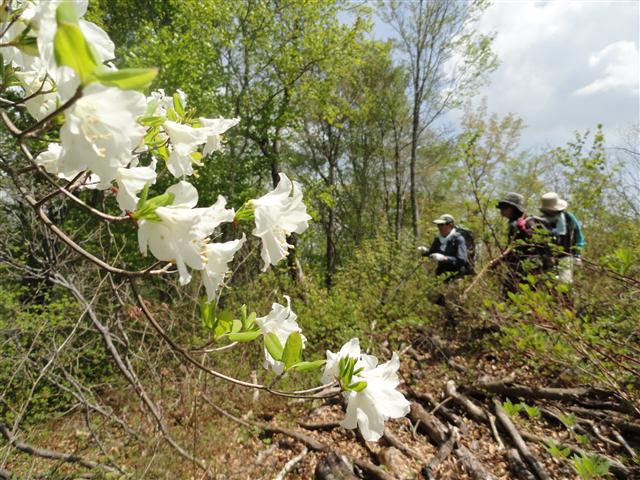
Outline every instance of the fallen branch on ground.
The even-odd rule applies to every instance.
[[[496,399],[493,400],[496,416],[501,425],[509,434],[519,453],[531,468],[538,479],[543,480],[551,480],[550,475],[538,460],[531,452],[527,446],[519,432],[502,407],[501,403]]]
[[[107,472],[115,473],[119,473],[121,470],[90,460],[86,459],[77,455],[58,452],[50,450],[39,448],[18,440],[12,435],[7,427],[4,423],[0,423],[0,433],[11,446],[25,453],[43,458],[70,463],[75,463],[90,469],[97,468]]]

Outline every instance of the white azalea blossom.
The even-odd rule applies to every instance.
[[[339,352],[335,353],[328,350],[326,352],[326,362],[322,380],[324,384],[328,384],[337,380],[339,376],[339,363],[341,358],[351,358],[356,359],[356,369],[363,368],[374,368],[377,363],[377,357],[363,353],[361,351],[358,338],[353,338],[342,347]]]
[[[341,424],[344,428],[354,429],[358,427],[366,441],[376,441],[384,434],[384,422],[390,418],[399,418],[409,414],[410,404],[396,388],[399,383],[397,372],[399,368],[399,358],[395,352],[389,362],[379,365],[375,356],[361,353],[358,339],[354,338],[345,344],[337,354],[327,351],[327,360],[323,376],[323,382],[327,383],[340,379],[339,363],[341,358],[351,358],[356,360],[354,371],[362,370],[351,378],[352,383],[366,382],[366,386],[362,391],[345,390],[344,395],[347,401],[347,408],[346,415]]]
[[[15,75],[21,83],[24,90],[25,97],[31,97],[24,101],[27,110],[36,120],[40,120],[56,109],[58,106],[58,95],[55,90],[54,85],[50,78],[48,77],[40,59],[36,58],[31,66],[32,70],[15,71]]]
[[[150,116],[156,116],[163,117],[167,115],[167,110],[173,107],[173,96],[166,96],[164,89],[157,89],[159,90],[152,91],[147,99],[149,109],[146,113]],[[183,106],[186,106],[187,95],[181,90],[177,88],[176,93],[179,97]]]
[[[202,274],[202,280],[207,293],[208,301],[211,302],[215,297],[217,291],[224,280],[224,278],[229,269],[227,264],[232,261],[235,254],[243,245],[246,240],[244,233],[242,238],[235,240],[222,243],[210,243],[205,246],[203,254],[205,261],[205,265]]]
[[[122,167],[118,168],[116,176],[116,180],[118,187],[118,191],[116,197],[118,204],[123,211],[131,211],[135,210],[139,199],[137,195],[143,190],[146,185],[152,185],[156,179],[155,162],[147,167],[132,167],[128,168]]]
[[[223,118],[211,119],[200,117],[199,119],[201,126],[207,130],[207,137],[206,144],[202,152],[205,156],[215,151],[219,151],[222,147],[221,142],[222,138],[222,134],[239,123],[240,119],[239,118],[227,119]]]
[[[49,173],[56,175],[58,175],[60,171],[60,159],[62,152],[62,147],[57,143],[49,143],[47,150],[37,155],[34,160],[36,164],[40,165]]]
[[[284,173],[280,173],[280,181],[274,190],[257,199],[251,200],[251,204],[254,208],[255,222],[256,226],[252,233],[262,239],[261,257],[264,262],[263,271],[267,269],[269,265],[275,265],[288,255],[288,250],[294,247],[286,242],[286,237],[292,233],[302,234],[308,227],[308,222],[311,218],[306,212],[306,207],[302,201],[303,195],[301,185],[297,182],[292,182]]]
[[[206,208],[194,208],[197,203],[197,190],[187,182],[183,181],[167,189],[167,192],[176,195],[173,204],[166,207],[158,207],[155,211],[160,221],[144,219],[139,222],[138,237],[141,253],[146,254],[148,248],[157,260],[176,262],[180,277],[180,281],[182,285],[189,283],[191,276],[187,267],[199,270],[204,268],[205,262],[201,253],[203,249],[205,238],[210,235],[219,224],[233,220],[234,214],[233,209],[225,209],[226,201],[221,195],[213,206]]]
[[[0,38],[0,42],[3,46],[0,49],[5,64],[13,66],[23,70],[32,70],[37,57],[30,55],[13,45],[21,36],[28,27],[28,23],[34,15],[34,8],[27,8],[22,13],[19,18],[10,25],[4,21],[0,26],[0,29],[5,33]]]
[[[199,147],[207,141],[208,129],[197,128],[171,121],[166,121],[163,126],[170,139],[172,144],[172,148],[169,159],[167,161],[167,169],[176,177],[183,177],[193,174],[193,165],[194,160],[192,155]]]
[[[126,91],[111,87],[105,87],[98,84],[92,84],[85,88],[85,93],[65,113],[65,123],[61,130],[60,135],[63,151],[61,162],[63,169],[79,171],[89,169],[101,178],[100,188],[108,188],[117,175],[118,168],[128,165],[133,157],[132,152],[144,136],[146,130],[135,121],[146,110],[145,97],[140,92]]]
[[[256,322],[264,336],[273,332],[283,346],[290,334],[296,332],[301,332],[301,328],[297,325],[297,315],[291,310],[290,303],[290,296],[284,295],[287,302],[287,307],[277,303],[273,303],[271,312],[265,317],[256,318]],[[264,352],[265,356],[264,367],[267,369],[271,368],[278,375],[284,371],[284,363],[273,359],[265,347]],[[302,334],[303,349],[307,339]]]
[[[33,18],[33,24],[37,32],[37,41],[39,53],[49,74],[53,79],[58,87],[63,103],[74,94],[79,84],[79,75],[69,67],[57,65],[54,52],[54,38],[57,30],[56,15],[57,8],[65,0],[47,0],[39,2],[36,6]],[[115,46],[104,30],[91,22],[81,19],[87,10],[88,0],[75,0],[72,4],[75,8],[76,14],[79,19],[78,25],[83,35],[97,56],[100,63],[114,59]]]
[[[391,360],[372,369],[366,369],[354,378],[366,382],[368,386],[359,392],[351,391],[344,392],[348,403],[346,415],[341,424],[344,428],[354,429],[358,427],[366,441],[376,441],[384,434],[384,423],[387,419],[404,417],[410,412],[410,403],[401,392],[395,390],[399,383],[397,372],[399,368],[399,360],[398,355],[394,353]]]

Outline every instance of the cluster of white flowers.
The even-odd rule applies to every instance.
[[[150,252],[157,260],[175,263],[182,286],[191,281],[191,270],[200,270],[209,303],[215,299],[236,254],[246,241],[245,235],[225,242],[214,242],[214,232],[223,224],[239,220],[255,219],[253,235],[260,238],[263,271],[285,258],[293,247],[286,241],[289,235],[306,231],[310,218],[306,211],[301,185],[282,173],[275,189],[259,198],[248,201],[238,212],[226,206],[227,200],[221,195],[212,206],[198,207],[198,191],[187,179],[206,156],[222,148],[222,134],[240,122],[238,118],[194,118],[191,110],[187,110],[187,96],[180,91],[170,97],[161,89],[146,96],[138,91],[143,83],[130,80],[141,77],[152,80],[155,73],[118,71],[106,62],[114,59],[114,44],[100,27],[81,18],[87,10],[87,0],[59,0],[25,1],[13,0],[1,26],[0,50],[5,64],[12,70],[23,93],[26,110],[39,122],[64,106],[64,121],[60,129],[60,142],[51,144],[34,159],[45,171],[62,179],[83,178],[87,188],[114,189],[119,207],[137,222],[140,252]],[[348,428],[359,426],[366,440],[377,440],[382,434],[385,419],[406,415],[409,404],[396,389],[399,362],[396,355],[387,363],[378,366],[375,357],[360,353],[358,341],[354,338],[336,354],[327,352],[324,381],[341,383],[348,401],[347,415],[342,425]],[[265,339],[265,366],[278,374],[313,363],[300,361],[305,342],[288,297],[286,306],[275,303],[267,317],[254,318],[255,324],[247,323],[249,337],[263,335]],[[166,169],[178,181],[162,193],[151,197],[149,192],[161,171]]]
[[[374,356],[361,353],[358,339],[354,338],[345,344],[338,353],[327,352],[327,360],[323,376],[323,382],[327,383],[331,381],[343,379],[340,366],[350,359],[354,362],[354,374],[349,385],[343,385],[347,406],[346,416],[341,423],[343,427],[351,429],[358,427],[366,440],[376,441],[384,434],[384,423],[387,419],[403,417],[409,413],[410,405],[401,392],[395,390],[399,383],[397,372],[399,368],[399,358],[395,352],[391,360],[383,364],[378,365],[378,359]]]

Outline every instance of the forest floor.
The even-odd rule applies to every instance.
[[[586,386],[569,385],[561,378],[549,378],[534,371],[524,359],[481,339],[492,338],[490,330],[460,328],[456,331],[411,330],[411,343],[395,341],[404,348],[400,388],[412,403],[410,416],[387,422],[385,435],[378,443],[366,442],[355,432],[341,428],[338,424],[344,414],[339,396],[326,403],[279,400],[263,393],[252,399],[255,410],[237,421],[223,416],[202,400],[197,407],[197,428],[193,428],[192,401],[176,399],[160,403],[174,431],[185,431],[178,439],[211,464],[212,478],[221,479],[409,479],[547,479],[606,478],[576,474],[576,457],[584,469],[598,469],[599,459],[608,459],[608,475],[617,478],[639,478],[637,459],[632,460],[632,450],[640,451],[640,420],[625,403],[603,391]],[[153,444],[130,446],[127,437],[112,430],[101,451],[86,446],[89,436],[106,433],[106,420],[94,422],[94,431],[87,430],[84,413],[78,411],[49,422],[47,429],[29,435],[29,442],[93,458],[113,458],[136,478],[208,478],[160,440]],[[16,453],[7,464],[14,472],[25,472],[24,478],[77,478],[71,465],[62,463],[44,468],[34,467],[33,458]],[[120,403],[119,413],[131,424],[153,436],[154,425],[134,424],[139,405],[127,405],[127,395],[114,393],[113,404]],[[391,354],[383,338],[379,339],[383,353]]]

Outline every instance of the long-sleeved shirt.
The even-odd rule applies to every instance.
[[[431,247],[425,254],[426,257],[434,253],[439,253],[444,255],[446,259],[437,263],[436,275],[440,275],[449,272],[463,275],[467,273],[468,265],[468,253],[466,243],[464,237],[454,229],[447,238],[446,242],[441,242],[441,237],[437,236],[432,243]]]

